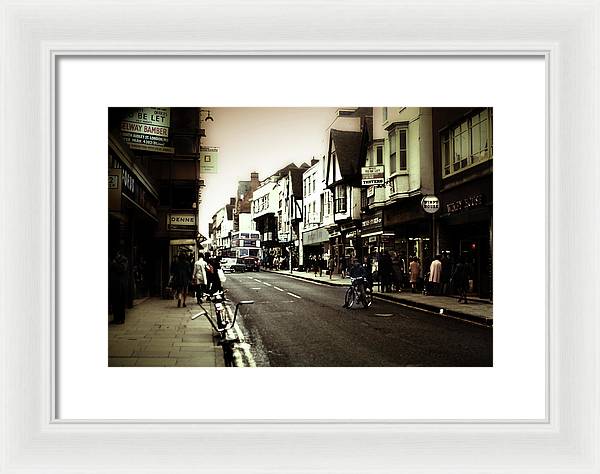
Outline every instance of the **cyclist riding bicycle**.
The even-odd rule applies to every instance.
[[[350,269],[349,274],[351,281],[352,286],[354,287],[358,295],[362,295],[366,293],[366,287],[369,283],[367,280],[367,273],[366,268],[362,265],[356,260]],[[344,307],[348,306],[344,303]]]

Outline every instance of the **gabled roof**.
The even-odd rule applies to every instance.
[[[340,170],[341,176],[343,180],[353,181],[360,176],[361,168],[361,160],[363,137],[363,132],[353,131],[344,131],[331,129],[331,140],[334,147]]]
[[[226,219],[229,221],[233,220],[233,211],[235,206],[230,204],[228,204],[225,206],[226,212]]]
[[[292,186],[292,194],[297,198],[302,198],[302,177],[304,172],[307,168],[302,167],[297,169],[290,169],[290,173]]]

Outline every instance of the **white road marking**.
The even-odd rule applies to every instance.
[[[315,285],[322,286],[332,286],[330,285],[326,285],[326,284],[311,280],[306,279],[299,277],[291,275],[282,275],[285,276],[285,277],[295,279],[296,281],[300,280],[305,281],[311,283]]]
[[[276,286],[272,286],[279,291],[283,292],[286,291]]]
[[[301,299],[301,297],[290,292],[287,292],[287,294],[294,297],[298,299]]]
[[[262,288],[258,287],[254,287],[250,289],[256,290],[260,290]]]
[[[262,283],[267,286],[271,287],[274,286],[269,283],[263,281]]]

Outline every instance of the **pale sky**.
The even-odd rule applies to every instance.
[[[261,181],[291,162],[300,165],[305,161],[308,165],[313,157],[319,157],[326,153],[327,143],[326,130],[333,121],[337,108],[208,108],[214,121],[202,121],[202,128],[206,128],[206,137],[202,139],[202,146],[219,147],[218,174],[203,174],[206,186],[203,190],[200,212],[200,232],[208,237],[208,223],[215,212],[229,202],[229,197],[235,197],[238,180],[250,180],[250,173],[256,171]]]

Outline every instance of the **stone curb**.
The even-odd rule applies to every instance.
[[[381,299],[399,303],[412,307],[428,311],[439,316],[450,316],[478,323],[491,327],[493,326],[493,318],[488,318],[481,316],[474,315],[444,308],[443,315],[439,312],[441,308],[436,305],[418,302],[408,299],[396,296],[392,296],[382,293],[375,293],[374,296]],[[276,271],[261,269],[261,271],[283,275],[311,282],[315,282],[331,286],[345,286],[348,284],[324,280],[315,280],[311,278],[295,274],[283,273]]]

